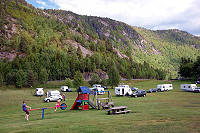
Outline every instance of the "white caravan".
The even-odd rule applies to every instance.
[[[194,89],[198,86],[195,84],[181,84],[181,90],[186,91],[194,91]]]
[[[65,92],[66,91],[68,90],[68,86],[61,86],[61,91]]]
[[[97,93],[98,95],[102,95],[105,94],[103,86],[102,88],[101,85],[97,84],[95,84],[94,83],[93,88],[89,89],[92,91],[94,91],[92,92],[99,91]]]
[[[44,94],[44,89],[42,88],[36,88],[35,96],[43,96]]]
[[[174,89],[173,88],[172,84],[159,84],[161,85],[157,85],[157,90],[160,91],[166,91]]]
[[[52,90],[54,91],[50,90],[47,92],[47,97],[58,95],[60,95],[60,92],[57,90]]]
[[[115,87],[115,94],[118,96],[131,95],[132,93],[132,91],[130,87],[128,86],[130,85],[120,85],[117,87]]]

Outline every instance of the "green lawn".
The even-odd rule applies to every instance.
[[[66,100],[65,102],[68,106],[66,110],[62,110],[58,109],[55,113],[53,108],[45,110],[45,119],[41,119],[42,114],[42,110],[34,111],[30,111],[30,121],[26,121],[24,117],[25,114],[22,110],[22,101],[26,100],[28,106],[35,108],[50,107],[55,105],[55,102],[49,103],[45,103],[41,98],[32,95],[36,89],[11,89],[4,87],[0,91],[0,118],[1,122],[0,127],[0,132],[96,132],[139,132],[143,133],[148,132],[158,133],[163,132],[179,132],[183,133],[194,132],[200,132],[200,93],[182,92],[180,89],[180,84],[189,83],[194,83],[190,81],[172,81],[174,82],[149,80],[150,81],[122,81],[126,84],[128,84],[132,87],[134,86],[138,88],[147,90],[151,88],[156,88],[157,84],[166,83],[172,83],[174,88],[172,91],[155,93],[149,94],[145,97],[131,98],[133,97],[117,97],[114,93],[114,89],[110,89],[115,106],[119,106],[123,105],[128,107],[132,112],[128,114],[114,115],[107,115],[107,112],[103,110],[90,109],[86,111],[78,110],[70,110],[77,96],[74,88],[74,92],[70,93],[65,92],[66,96]],[[59,88],[60,84],[53,86],[46,83],[46,88],[44,84],[45,91]]]

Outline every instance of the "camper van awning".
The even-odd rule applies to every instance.
[[[90,93],[90,89],[88,87],[83,86],[79,87],[80,88],[76,91],[79,92],[86,93]]]

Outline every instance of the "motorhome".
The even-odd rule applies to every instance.
[[[173,85],[171,84],[160,84],[158,85],[157,86],[157,90],[160,91],[165,91],[172,90],[173,89]]]
[[[93,88],[89,89],[93,92],[96,92],[96,90],[98,95],[102,95],[105,94],[104,89],[100,84],[95,84],[94,83]]]
[[[194,91],[194,89],[198,86],[195,84],[181,84],[181,90],[186,91]]]
[[[43,96],[44,94],[44,89],[42,88],[36,88],[35,96]]]
[[[51,90],[47,92],[47,97],[43,99],[45,102],[55,101],[60,100],[61,101],[63,99],[62,96],[61,96],[59,91],[57,90],[55,90],[51,91]]]
[[[132,94],[132,91],[130,87],[128,86],[130,85],[120,85],[117,87],[115,87],[115,93],[117,96],[121,96],[130,95]]]

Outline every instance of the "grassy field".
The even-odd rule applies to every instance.
[[[65,92],[66,96],[66,100],[65,102],[68,106],[66,110],[62,110],[58,109],[55,113],[53,108],[45,110],[45,119],[41,119],[42,114],[41,110],[30,112],[30,121],[26,121],[24,117],[25,114],[22,110],[22,101],[27,100],[27,105],[33,108],[38,108],[54,106],[56,102],[46,103],[41,99],[33,95],[35,88],[31,89],[9,89],[12,87],[3,87],[0,91],[0,122],[1,120],[0,128],[0,132],[93,132],[97,133],[106,132],[134,132],[138,133],[151,132],[155,133],[166,132],[166,133],[173,132],[179,132],[184,133],[193,132],[195,133],[200,132],[200,93],[181,92],[180,88],[180,84],[187,83],[194,83],[189,81],[172,81],[174,82],[149,80],[150,81],[122,81],[126,84],[128,84],[132,87],[134,86],[138,88],[147,90],[151,88],[156,88],[157,84],[166,83],[172,83],[174,88],[172,91],[155,93],[149,94],[145,97],[131,98],[133,97],[117,97],[114,93],[114,89],[110,89],[115,106],[119,106],[123,105],[128,107],[132,112],[128,114],[114,115],[107,115],[107,112],[103,110],[90,109],[86,111],[78,110],[70,110],[77,96],[74,88],[74,92],[70,93]],[[60,87],[61,83],[50,83],[43,85],[45,91],[50,90],[57,89]]]

